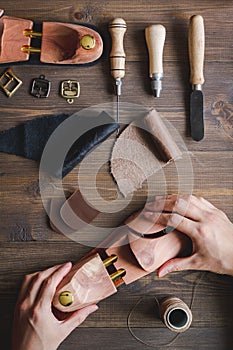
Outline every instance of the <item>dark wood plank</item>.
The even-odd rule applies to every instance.
[[[97,66],[83,68],[79,67],[17,66],[11,65],[14,72],[23,80],[23,85],[11,100],[0,91],[1,130],[16,126],[21,122],[45,115],[64,112],[70,114],[93,105],[115,102],[112,79],[109,72],[109,60],[110,42],[106,24],[114,17],[125,17],[128,28],[125,40],[127,59],[121,101],[154,107],[174,126],[184,140],[191,157],[194,174],[193,194],[203,196],[225,212],[233,221],[232,132],[233,101],[232,96],[233,57],[232,44],[233,5],[231,0],[217,1],[166,0],[96,1],[89,2],[82,0],[77,2],[60,0],[47,2],[11,1],[2,0],[0,5],[8,15],[31,19],[35,21],[56,21],[90,23],[95,25],[102,31],[105,42],[105,55]],[[0,290],[1,306],[0,327],[1,331],[0,348],[9,349],[9,344],[14,303],[24,274],[69,260],[76,261],[92,248],[69,241],[67,237],[53,232],[49,227],[47,217],[41,201],[38,180],[38,166],[35,162],[11,155],[0,154],[1,235],[0,240]],[[128,313],[141,296],[146,296],[132,319],[136,334],[161,349],[161,341],[170,339],[171,335],[152,314],[154,295],[161,296],[173,294],[190,303],[194,284],[200,276],[199,272],[190,271],[174,274],[160,280],[154,273],[129,286],[122,286],[117,294],[101,302],[99,311],[93,315],[62,344],[60,349],[119,349],[147,349],[146,345],[137,342],[129,333],[126,322]],[[232,334],[233,278],[206,273],[198,288],[193,305],[194,321],[190,330],[178,337],[171,349],[232,349],[233,338]],[[187,39],[189,17],[194,14],[200,14],[204,17],[206,38],[204,95],[205,99],[205,138],[201,143],[192,142],[188,133],[189,101],[190,86]],[[148,56],[144,36],[144,27],[154,23],[162,23],[168,29],[164,51],[164,87],[160,100],[155,100],[151,94],[148,73]],[[134,197],[132,203],[114,216],[104,214],[97,220],[98,224],[108,225],[113,222],[117,224],[144,203],[147,197],[147,184]],[[28,94],[31,80],[43,73],[53,83],[49,99],[40,100],[34,99]],[[81,85],[81,96],[71,107],[58,95],[61,81],[70,78],[78,79]],[[81,181],[89,181],[88,189],[94,203],[99,204],[92,191],[95,185],[91,174],[81,175],[77,166],[63,181],[64,191],[73,192]],[[105,163],[98,174],[97,185],[101,195],[110,202],[116,197],[116,188],[109,174],[109,168]],[[164,172],[168,193],[177,192],[179,179],[174,165],[170,165]],[[154,194],[159,194],[164,187],[163,174],[156,174]],[[96,162],[90,163],[90,167],[97,166],[101,153],[96,149]],[[129,122],[129,115],[125,114],[121,116],[121,122]],[[185,164],[181,163],[182,175],[185,184]],[[104,152],[111,152],[108,145]],[[6,68],[0,67],[0,74]]]

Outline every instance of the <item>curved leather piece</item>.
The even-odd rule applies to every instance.
[[[0,19],[0,63],[27,61],[29,58],[29,54],[21,51],[21,47],[25,45],[30,45],[31,38],[23,35],[23,31],[26,29],[32,29],[33,23],[32,21],[8,16],[2,16]]]
[[[102,55],[103,49],[103,44],[101,36],[97,32],[90,28],[80,25],[64,23],[52,22],[44,22],[42,32],[42,39],[40,60],[45,63],[66,64],[85,64],[96,60]],[[83,36],[88,34],[95,38],[95,48],[88,50],[84,49],[80,44],[80,40]]]
[[[140,265],[145,271],[150,272],[156,271],[160,266],[170,259],[175,257],[185,249],[188,242],[188,238],[184,235],[174,230],[174,231],[167,234],[165,236],[149,240],[144,238],[140,238],[135,240],[135,236],[130,233],[130,248],[137,260]]]

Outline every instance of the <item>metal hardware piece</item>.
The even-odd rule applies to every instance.
[[[67,307],[69,306],[73,303],[74,299],[74,298],[71,292],[69,291],[63,291],[59,296],[59,300],[60,304]]]
[[[13,72],[9,67],[0,77],[0,86],[8,97],[12,97],[22,84],[22,82]]]
[[[121,277],[125,276],[126,274],[126,270],[124,269],[120,269],[110,275],[111,280],[114,281]]]
[[[61,96],[66,99],[67,103],[71,104],[74,102],[74,98],[78,98],[80,94],[80,85],[78,81],[74,80],[66,80],[61,83]]]
[[[28,45],[24,45],[21,47],[21,51],[25,53],[31,54],[32,53],[40,53],[41,51],[41,49],[40,48],[36,48]]]
[[[109,267],[111,265],[115,262],[116,262],[118,258],[117,255],[111,255],[110,257],[106,258],[103,262],[103,263],[105,267]]]
[[[88,34],[87,34],[83,36],[80,41],[81,46],[86,50],[89,50],[94,48],[95,46],[95,38],[92,36]]]
[[[28,37],[33,38],[42,37],[42,33],[38,32],[35,32],[31,29],[26,29],[23,31],[23,35]]]
[[[31,94],[33,96],[39,98],[47,98],[49,95],[51,87],[51,83],[49,80],[45,79],[45,77],[44,75],[40,75],[39,78],[35,78],[32,83]]]

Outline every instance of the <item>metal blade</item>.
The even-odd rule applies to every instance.
[[[203,108],[203,94],[201,90],[195,90],[191,92],[190,101],[190,118],[191,136],[193,140],[198,141],[202,140],[204,136],[204,129]]]

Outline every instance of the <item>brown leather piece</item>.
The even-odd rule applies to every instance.
[[[144,181],[152,175],[170,162],[180,158],[183,154],[179,149],[162,119],[155,109],[152,109],[144,118],[141,124],[133,122],[120,134],[114,145],[111,158],[111,172],[117,183],[119,190],[125,197],[134,191],[141,188]]]
[[[64,198],[53,198],[50,203],[50,212],[49,216],[50,220],[50,225],[52,229],[53,230],[58,233],[63,233],[61,234],[69,235],[73,233],[74,231],[71,227],[67,226],[63,220],[62,219],[60,213],[60,211],[62,207],[65,202]]]
[[[156,271],[163,263],[179,255],[185,255],[187,251],[190,251],[190,240],[187,236],[176,231],[171,232],[166,235],[165,236],[153,239],[146,239],[134,237],[128,228],[124,226],[124,231],[120,233],[122,236],[112,242],[110,247],[105,251],[109,255],[116,254],[118,257],[118,261],[114,263],[115,269],[124,268],[126,271],[126,275],[122,278],[125,283],[129,284],[152,272]],[[113,238],[116,232],[112,232],[111,237]],[[125,245],[121,245],[124,241]]]
[[[106,269],[98,253],[81,260],[75,264],[70,272],[62,281],[58,287],[54,297],[53,302],[54,307],[63,312],[70,312],[98,302],[103,299],[104,299],[117,292],[117,290]],[[59,301],[59,297],[61,293],[68,291],[73,295],[74,300],[72,304],[67,306],[63,306]]]
[[[61,217],[64,222],[70,227],[75,230],[78,230],[86,224],[88,224],[92,222],[100,213],[99,211],[89,205],[88,203],[83,197],[80,191],[78,190],[74,192],[64,204],[61,209],[60,212]]]
[[[23,31],[26,29],[32,29],[33,23],[32,21],[8,16],[2,16],[0,19],[0,63],[16,62],[23,61],[27,61],[29,58],[29,54],[21,51],[21,47],[24,45],[30,45],[31,39],[23,35]]]
[[[42,37],[41,54],[40,58],[41,62],[47,63],[66,64],[83,64],[91,62],[97,60],[101,56],[103,49],[103,45],[102,40],[100,36],[97,32],[92,29],[87,27],[74,24],[63,23],[53,22],[44,22],[42,32],[43,36]],[[95,48],[88,50],[84,49],[80,44],[80,39],[87,34],[92,35],[95,39]]]

